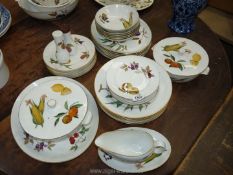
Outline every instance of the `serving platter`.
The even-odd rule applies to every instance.
[[[90,122],[85,125],[82,125],[69,134],[65,137],[58,140],[53,141],[39,140],[32,137],[25,132],[22,127],[19,120],[19,114],[20,106],[23,102],[24,97],[32,90],[36,87],[35,83],[30,84],[27,88],[23,90],[17,98],[13,106],[11,116],[11,129],[15,140],[18,145],[26,154],[35,159],[45,162],[54,163],[67,161],[75,158],[82,154],[91,144],[96,134],[98,128],[99,118],[98,110],[97,106],[93,97],[87,89],[77,81],[63,77],[53,76],[51,77],[47,77],[37,80],[36,83],[43,83],[49,81],[65,80],[74,83],[79,86],[83,89],[87,97],[88,103],[88,110],[92,113],[92,118]]]

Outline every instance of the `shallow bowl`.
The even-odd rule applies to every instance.
[[[95,20],[98,25],[103,28],[103,30],[111,32],[122,32],[127,31],[134,27],[139,21],[139,15],[135,8],[125,5],[115,4],[113,5],[109,5],[102,8],[96,13]]]

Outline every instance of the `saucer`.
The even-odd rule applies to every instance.
[[[30,85],[24,89],[29,92],[22,98],[22,102],[19,109],[19,120],[22,127],[27,134],[38,139],[46,140],[50,140],[60,138],[67,135],[79,126],[83,120],[86,114],[87,110],[87,98],[85,93],[81,87],[75,83],[69,80],[63,79],[49,79],[43,82],[37,81],[33,82],[35,88],[30,88]]]
[[[125,103],[132,104],[132,105],[146,103],[148,98],[157,91],[159,84],[159,73],[156,66],[155,62],[150,59],[144,57],[138,56],[125,56],[121,57],[115,58],[114,64],[111,65],[107,72],[106,78],[108,87],[112,93],[113,97]]]
[[[84,90],[88,100],[88,109],[93,115],[92,119],[88,125],[83,125],[81,126],[71,134],[67,137],[60,140],[54,142],[52,141],[40,141],[33,138],[24,132],[23,128],[21,127],[18,114],[19,114],[20,105],[23,101],[24,97],[29,93],[31,89],[35,88],[35,84],[28,85],[28,88],[23,90],[18,97],[15,102],[12,109],[11,118],[11,129],[15,140],[18,145],[25,153],[31,157],[40,161],[46,162],[53,163],[63,162],[71,160],[79,156],[89,147],[93,140],[96,134],[98,127],[99,119],[98,110],[97,106],[93,97],[87,89],[77,81],[63,77],[59,77],[53,76],[55,77],[48,77],[37,80],[38,84],[49,81],[65,80],[74,83],[79,86]]]
[[[131,127],[127,128],[120,129],[122,130],[138,130],[143,131],[148,133],[152,136],[155,141],[158,140],[160,140],[164,142],[166,146],[166,151],[161,154],[162,155],[156,154],[152,159],[143,161],[145,162],[137,163],[131,163],[120,161],[121,160],[115,158],[99,149],[98,150],[98,154],[101,160],[108,166],[114,169],[122,172],[131,173],[141,173],[153,170],[160,167],[161,166],[167,161],[170,156],[171,152],[171,146],[169,142],[166,138],[166,137],[161,134],[160,133],[153,130],[152,129],[135,127]]]
[[[98,3],[104,6],[114,4],[121,4],[130,5],[132,7],[136,8],[138,11],[143,10],[150,7],[154,2],[154,0],[94,0]]]
[[[76,71],[78,70],[71,71],[69,72],[59,71],[55,70],[47,66],[47,68],[51,74],[52,73],[54,75],[60,76],[64,76],[70,78],[74,78],[79,77],[85,74],[91,70],[94,66],[97,60],[97,56],[95,55],[93,59],[89,64],[89,65],[86,66],[80,70]]]
[[[0,37],[2,36],[7,32],[10,27],[11,23],[12,20],[11,15],[8,9],[6,9],[1,3],[0,5],[0,12],[1,16],[0,17],[1,17],[0,22]]]
[[[156,116],[156,118],[160,116],[162,114],[158,112],[161,111],[167,105],[170,99],[172,92],[172,85],[170,77],[164,69],[156,63],[154,63],[159,73],[160,81],[158,91],[156,97],[151,101],[144,104],[134,105],[125,104],[119,101],[114,98],[113,97],[109,91],[106,80],[106,76],[107,72],[111,65],[115,63],[115,59],[113,59],[108,62],[101,67],[96,76],[94,86],[95,92],[98,102],[104,111],[104,109],[107,109],[115,116],[115,118],[120,117],[128,119],[132,119],[135,121],[139,120],[143,118],[148,118]]]

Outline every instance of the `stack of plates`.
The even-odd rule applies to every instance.
[[[9,28],[11,24],[11,15],[9,11],[1,4],[0,5],[0,37],[4,35],[7,31]]]
[[[74,56],[70,56],[70,62],[65,64],[63,64],[59,63],[56,59],[55,52],[56,54],[56,45],[54,41],[51,41],[46,47],[43,54],[43,59],[48,69],[52,74],[61,76],[65,76],[71,78],[79,77],[80,76],[86,73],[92,69],[96,62],[96,56],[95,47],[91,40],[83,36],[77,35],[72,35],[72,37],[77,46],[78,53]]]
[[[48,162],[61,162],[70,160],[80,155],[89,147],[95,136],[98,126],[98,110],[93,98],[86,88],[85,88],[79,83],[71,79],[60,77],[47,77],[35,81],[23,90],[17,99],[13,107],[11,117],[11,126],[14,138],[21,149],[30,156],[41,161]]]
[[[121,56],[134,54],[137,55],[145,55],[149,49],[151,44],[152,34],[150,29],[144,21],[140,19],[136,10],[130,6],[124,5],[114,4],[116,5],[109,5],[104,7],[97,12],[95,18],[92,23],[91,27],[91,31],[92,37],[97,49],[101,54],[110,59]]]
[[[116,58],[110,61],[103,66],[99,71],[96,76],[95,81],[95,91],[99,105],[109,116],[121,122],[129,124],[142,124],[153,120],[160,116],[164,112],[169,101],[171,96],[172,91],[172,87],[171,80],[169,76],[163,68],[156,63],[150,59],[140,56],[135,56],[132,55],[128,56],[124,56]]]

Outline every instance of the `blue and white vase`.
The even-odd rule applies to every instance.
[[[193,31],[195,27],[195,19],[202,8],[206,6],[207,2],[207,0],[173,0],[173,16],[168,25],[172,30],[178,33],[189,33]]]

